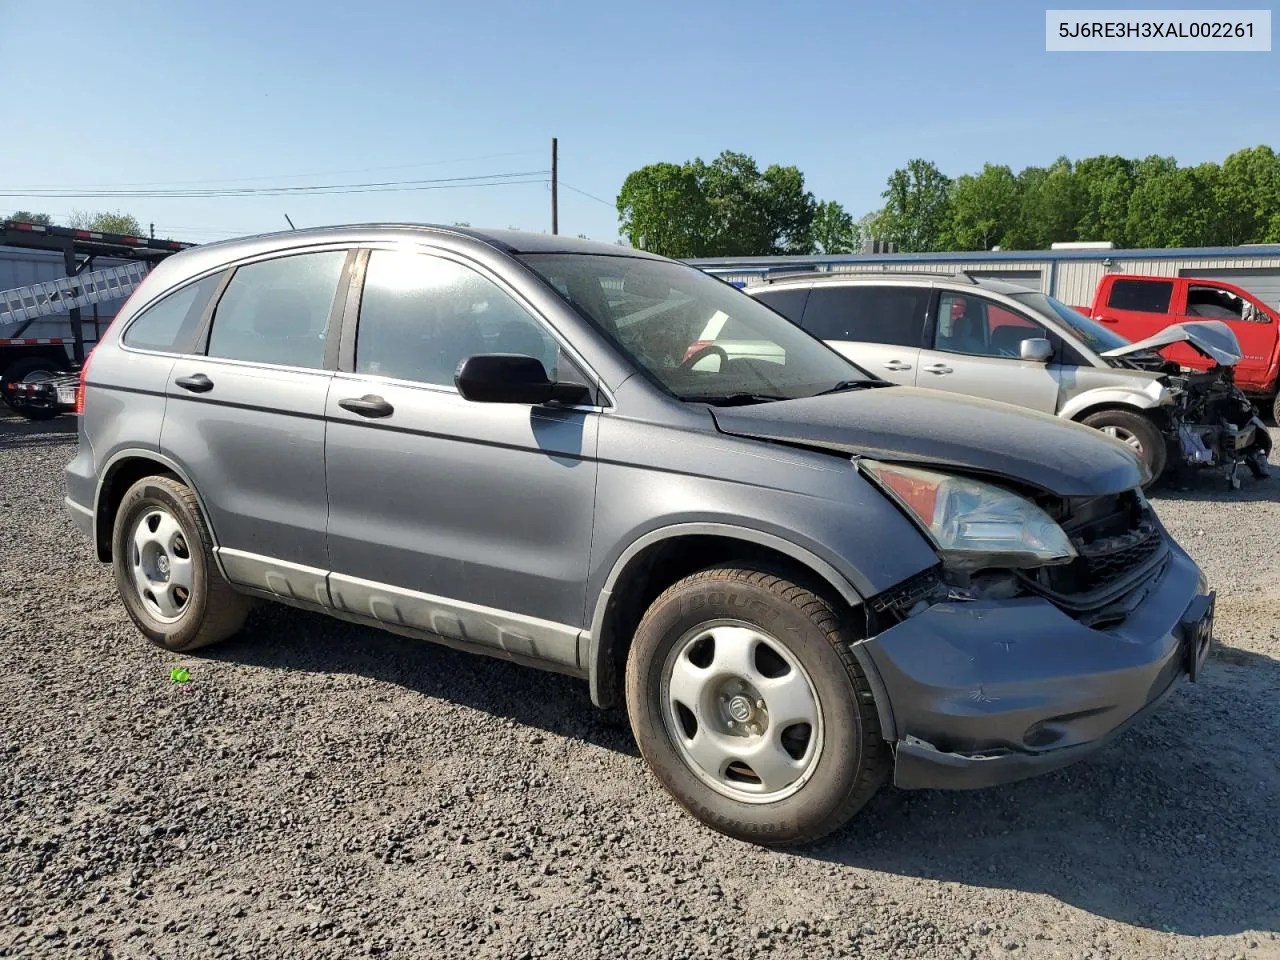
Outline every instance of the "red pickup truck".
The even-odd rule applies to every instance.
[[[1280,419],[1280,401],[1277,397],[1277,380],[1280,373],[1280,313],[1240,287],[1220,280],[1115,274],[1102,277],[1092,306],[1075,308],[1095,320],[1106,324],[1131,341],[1146,339],[1171,324],[1199,320],[1220,320],[1226,322],[1238,339],[1243,357],[1234,370],[1235,384],[1263,409]],[[1166,347],[1161,353],[1170,360],[1187,367],[1206,370],[1213,362],[1183,343]]]

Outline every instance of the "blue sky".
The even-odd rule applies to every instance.
[[[305,2],[26,2],[0,0],[0,62],[5,63],[0,194],[46,187],[280,185],[420,179],[546,170],[551,136],[560,138],[562,182],[607,202],[562,189],[560,231],[611,240],[618,235],[613,200],[626,173],[648,162],[711,158],[725,148],[752,154],[760,164],[796,164],[819,199],[837,199],[856,216],[876,207],[888,173],[915,155],[933,160],[952,177],[993,161],[1018,167],[1101,153],[1174,155],[1182,164],[1217,159],[1242,146],[1280,143],[1280,53],[1110,54],[1044,52],[1045,4],[1022,2],[611,2]],[[0,210],[125,209],[166,235],[201,241],[285,227],[285,212],[300,226],[379,219],[549,229],[549,193],[544,182],[489,187],[306,197],[77,199],[0,196]]]

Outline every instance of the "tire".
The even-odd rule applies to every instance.
[[[1272,423],[1276,425],[1280,425],[1280,394],[1276,394],[1278,395],[1272,399],[1271,408],[1270,407],[1271,413]]]
[[[1151,479],[1145,486],[1153,485],[1159,478],[1167,465],[1168,449],[1163,433],[1151,419],[1140,413],[1123,410],[1105,410],[1083,418],[1082,423],[1107,433],[1133,447],[1147,466],[1151,474]]]
[[[27,357],[16,361],[8,365],[0,378],[0,396],[7,406],[31,420],[49,420],[57,416],[61,411],[57,408],[34,407],[25,403],[15,403],[7,386],[11,383],[31,382],[50,378],[65,371],[65,364],[61,365],[50,359],[43,357]]]
[[[671,586],[649,607],[637,629],[626,665],[626,703],[631,726],[643,757],[668,792],[692,814],[717,831],[757,844],[781,846],[812,842],[841,827],[874,795],[887,777],[892,758],[881,734],[873,694],[848,644],[856,638],[828,600],[806,587],[761,568],[714,567],[691,575]],[[701,763],[693,757],[721,743],[729,743],[746,761]],[[801,715],[811,706],[815,723],[789,723],[788,717]],[[749,765],[755,755],[762,758],[759,775]],[[745,663],[750,669],[724,672],[726,667]],[[777,751],[784,742],[791,764]]]
[[[112,559],[117,589],[129,614],[142,633],[159,646],[171,652],[187,652],[225,639],[240,630],[251,605],[248,598],[234,591],[219,570],[213,556],[211,539],[193,491],[169,476],[149,476],[137,482],[126,493],[117,511],[112,538]]]

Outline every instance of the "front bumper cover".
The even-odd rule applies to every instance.
[[[1197,670],[1209,645],[1208,628],[1197,631],[1196,625],[1211,615],[1212,601],[1198,567],[1180,548],[1172,544],[1162,571],[1138,589],[1145,592],[1122,623],[1109,629],[1090,629],[1041,598],[936,604],[861,644],[875,668],[896,732],[895,785],[906,788],[978,788],[1021,779],[1065,766],[1105,745],[1155,707],[1190,670]]]

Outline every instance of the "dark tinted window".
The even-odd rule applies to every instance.
[[[906,346],[919,346],[929,294],[929,288],[860,285],[840,287],[824,287],[819,285],[812,288],[804,313],[804,328],[822,340],[855,341]]]
[[[1049,338],[1044,327],[1001,305],[981,298],[944,290],[939,296],[934,342],[935,349],[968,355],[1010,358],[1020,358],[1021,341],[1027,339]]]
[[[1113,285],[1107,306],[1115,309],[1157,313],[1168,313],[1173,287],[1173,281],[1116,280]]]
[[[207,352],[208,356],[309,368],[323,367],[327,326],[347,253],[343,250],[290,256],[246,265],[238,268],[216,308]]]
[[[175,291],[144,310],[128,327],[122,337],[123,343],[131,347],[169,352],[185,353],[192,349],[197,326],[210,298],[215,292],[223,274],[216,274]]]
[[[550,376],[556,379],[559,356],[558,344],[528,312],[492,282],[468,267],[435,256],[375,250],[370,256],[361,301],[355,360],[355,371],[452,387],[459,363],[473,355],[487,353],[515,353],[540,359]]]
[[[753,294],[755,298],[795,323],[800,325],[809,291],[808,287],[793,287],[791,288],[769,289]]]

